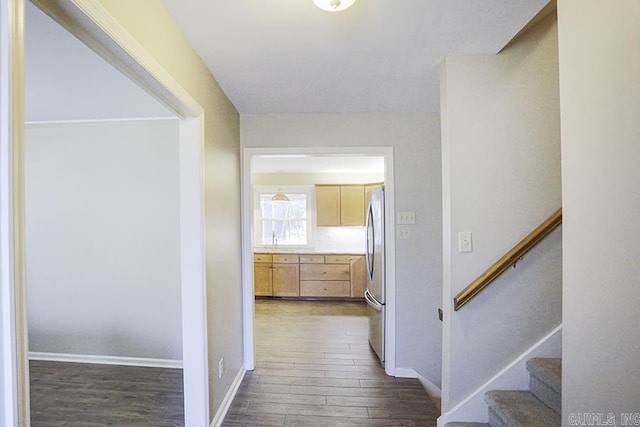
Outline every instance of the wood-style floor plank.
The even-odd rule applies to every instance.
[[[155,368],[43,361],[30,361],[31,422],[33,427],[84,426],[180,426],[184,426],[182,369]]]
[[[365,303],[355,302],[257,300],[255,307],[256,370],[247,374],[222,426],[298,426],[302,427],[423,426],[434,427],[439,413],[418,380],[388,377],[368,345],[368,322]]]

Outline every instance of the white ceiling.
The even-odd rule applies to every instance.
[[[444,56],[450,54],[496,54],[549,0],[358,0],[349,10],[333,13],[321,10],[310,0],[163,0],[171,13],[241,114],[296,113],[387,112],[439,112],[439,65]]]
[[[25,31],[25,106],[27,121],[52,121],[165,117],[175,117],[170,111],[51,19],[30,2],[26,2]]]
[[[252,159],[251,169],[252,173],[325,173],[341,174],[343,173],[354,174],[384,174],[384,157],[378,156],[356,156],[342,155],[338,156],[330,155],[325,156],[313,155],[276,155],[274,156],[254,156]]]

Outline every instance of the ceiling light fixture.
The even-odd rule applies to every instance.
[[[287,195],[283,193],[283,192],[281,188],[279,188],[277,192],[271,199],[272,202],[288,202],[290,201]]]
[[[316,6],[326,11],[332,12],[336,12],[344,10],[348,8],[354,4],[356,0],[313,0]]]

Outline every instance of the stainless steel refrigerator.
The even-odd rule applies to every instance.
[[[372,348],[378,356],[383,367],[385,360],[385,279],[384,206],[384,186],[374,188],[368,194],[367,199],[368,205],[366,219],[366,260],[368,275],[368,285],[365,294],[365,299],[368,305],[369,327],[369,342]]]

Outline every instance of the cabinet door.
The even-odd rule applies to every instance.
[[[317,226],[336,226],[340,225],[340,186],[316,186],[316,199],[317,221]]]
[[[320,280],[343,281],[350,281],[350,268],[349,264],[302,264],[300,275],[302,280],[306,280],[315,281]]]
[[[273,296],[300,296],[299,287],[299,268],[298,264],[273,264]]]
[[[285,255],[280,255],[274,254],[272,260],[274,264],[298,264],[300,256],[298,255],[293,255],[289,254]]]
[[[272,267],[272,263],[254,263],[254,292],[255,296],[273,296]]]
[[[325,262],[325,257],[322,255],[300,255],[299,259],[301,264],[321,264]]]
[[[300,288],[300,292],[301,296],[310,297],[350,297],[349,281],[301,281]]]
[[[349,185],[340,187],[340,224],[346,226],[363,226],[365,223],[365,213],[364,185]]]
[[[367,287],[367,279],[366,262],[364,256],[351,256],[351,267],[350,271],[351,277],[351,283],[350,296],[354,298],[364,298],[364,293]]]
[[[351,256],[347,255],[326,255],[325,258],[325,263],[328,264],[349,264],[351,260]]]

